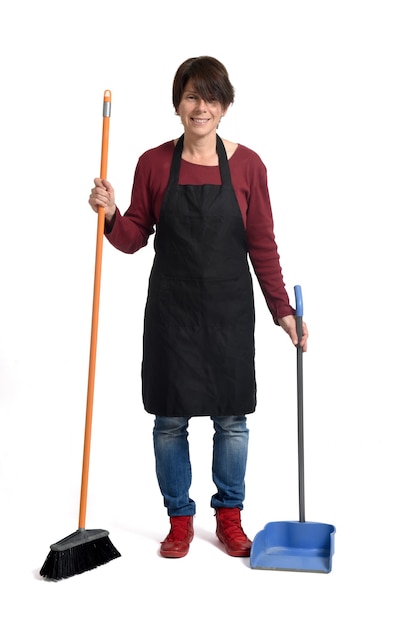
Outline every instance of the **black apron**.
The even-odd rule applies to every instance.
[[[227,415],[240,415],[254,412],[256,404],[256,388],[254,362],[254,330],[255,318],[252,280],[248,264],[246,234],[241,213],[231,182],[229,166],[223,142],[217,135],[217,147],[222,185],[178,185],[184,136],[182,136],[175,147],[168,186],[164,198],[155,236],[155,257],[150,276],[147,303],[145,309],[142,372],[142,390],[144,406],[147,412],[162,416]]]

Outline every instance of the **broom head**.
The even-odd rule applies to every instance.
[[[74,576],[93,569],[114,559],[121,556],[110,540],[108,531],[95,529],[91,530],[79,529],[74,533],[54,544],[50,545],[50,551],[40,571],[40,575],[47,579],[56,581]]]

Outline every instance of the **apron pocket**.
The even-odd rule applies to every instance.
[[[160,312],[163,323],[172,329],[179,328],[185,328],[199,330],[203,327],[224,329],[234,325],[247,324],[253,315],[252,308],[247,306],[247,299],[241,297],[243,292],[247,296],[249,285],[236,277],[231,277],[219,279],[211,278],[194,278],[186,279],[170,277],[163,277],[160,293]]]

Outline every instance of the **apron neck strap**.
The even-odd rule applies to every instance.
[[[231,185],[230,171],[226,151],[224,145],[220,137],[216,133],[216,149],[219,159],[219,165],[222,182],[223,185]],[[184,134],[179,138],[175,148],[171,166],[170,179],[173,183],[178,184],[181,162],[181,157],[183,149],[184,139]]]

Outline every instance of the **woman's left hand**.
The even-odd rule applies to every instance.
[[[296,347],[298,344],[298,338],[296,326],[296,318],[292,315],[288,315],[278,319],[279,324],[283,329],[289,336]],[[309,335],[307,325],[303,320],[302,325],[302,337],[300,341],[300,345],[303,352],[307,352],[307,340]]]

